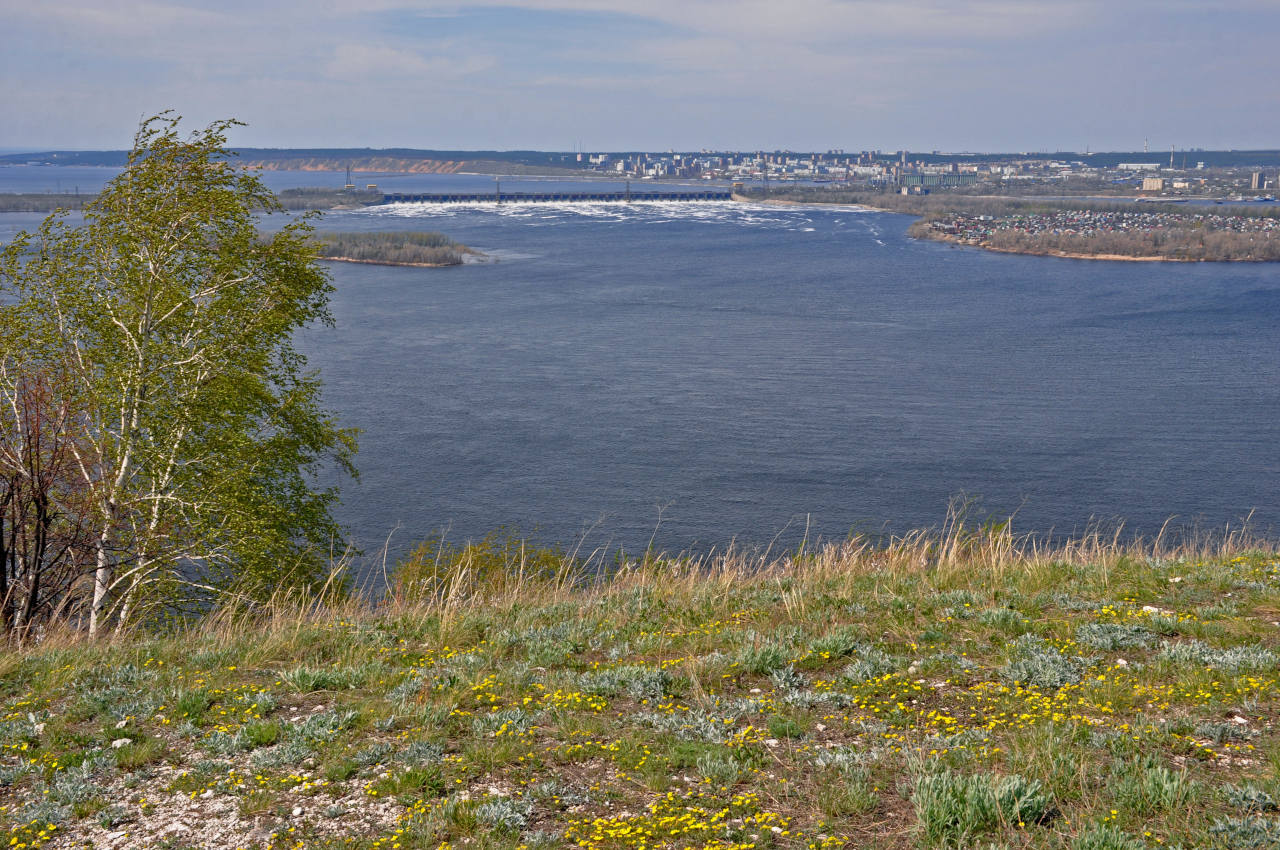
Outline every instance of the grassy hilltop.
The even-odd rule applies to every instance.
[[[462,549],[420,550],[393,580],[392,596],[377,606],[340,596],[303,606],[284,598],[265,608],[227,608],[169,635],[138,634],[101,646],[52,635],[36,648],[0,654],[0,814],[10,847],[503,848],[1069,848],[1260,848],[1280,845],[1280,555],[1237,538],[1215,547],[1123,547],[1094,537],[1050,551],[1019,543],[1003,529],[953,529],[881,546],[858,540],[769,561],[733,554],[702,561],[650,558],[589,582],[569,557],[491,539]]]

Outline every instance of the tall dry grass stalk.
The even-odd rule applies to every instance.
[[[479,611],[563,605],[586,612],[640,590],[662,600],[695,599],[708,606],[730,598],[744,583],[773,582],[789,620],[804,619],[810,592],[816,587],[871,577],[889,594],[907,578],[923,589],[987,588],[1016,580],[1048,585],[1063,579],[1064,571],[1087,569],[1105,583],[1114,569],[1140,569],[1152,561],[1226,559],[1247,551],[1276,551],[1276,545],[1251,533],[1247,521],[1216,533],[1195,529],[1173,535],[1167,526],[1152,538],[1123,538],[1121,526],[1106,530],[1097,524],[1078,537],[1057,541],[1013,532],[1010,523],[967,523],[962,506],[952,510],[942,528],[883,539],[861,536],[774,555],[732,546],[702,555],[649,554],[615,564],[602,547],[584,553],[582,546],[562,554],[549,570],[545,558],[535,564],[531,547],[522,540],[496,566],[466,548],[453,560],[436,559],[425,583],[408,588],[392,576],[385,591],[376,594],[367,587],[349,592],[350,557],[338,558],[325,585],[316,592],[283,589],[261,602],[236,592],[225,593],[219,604],[181,630],[188,637],[215,648],[235,645],[251,634],[264,651],[294,642],[305,630],[321,624],[377,618],[432,618],[446,630],[451,623]],[[39,649],[90,646],[82,629],[52,628],[37,642]],[[130,643],[140,629],[122,629],[98,647]],[[22,655],[16,648],[4,658]]]

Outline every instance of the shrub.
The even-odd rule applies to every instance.
[[[444,599],[453,596],[462,598],[515,588],[527,580],[541,581],[576,576],[581,566],[558,547],[541,547],[531,544],[512,530],[500,528],[491,532],[479,541],[456,546],[439,537],[428,538],[398,563],[392,578],[392,592],[399,598],[410,600]]]

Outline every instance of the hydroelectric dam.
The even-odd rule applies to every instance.
[[[676,201],[732,201],[732,192],[727,190],[665,191],[637,191],[623,190],[602,192],[566,191],[544,192],[507,192],[499,191],[484,193],[388,193],[383,195],[383,203],[432,203],[436,204],[457,203],[523,203],[586,202],[619,203]]]

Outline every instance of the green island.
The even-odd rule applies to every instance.
[[[1084,259],[1194,261],[1280,261],[1280,208],[1221,205],[1188,206],[1183,204],[1040,197],[988,197],[957,194],[907,195],[811,187],[788,187],[766,193],[758,188],[739,193],[740,199],[780,203],[818,203],[849,204],[921,216],[907,231],[912,236],[997,251]]]
[[[1280,554],[1240,536],[1207,545],[1119,545],[1094,536],[1050,548],[1021,541],[1004,527],[955,525],[878,544],[862,537],[764,560],[751,555],[622,558],[607,568],[500,534],[463,547],[430,542],[402,562],[378,601],[331,588],[320,597],[283,593],[259,604],[225,603],[201,619],[94,643],[67,633],[0,655],[0,810],[13,846],[332,848],[737,848],[1263,848],[1280,841]]]
[[[320,233],[315,237],[319,257],[327,260],[397,266],[434,267],[463,265],[467,256],[482,256],[479,252],[436,232],[410,232],[390,231],[383,232]]]

